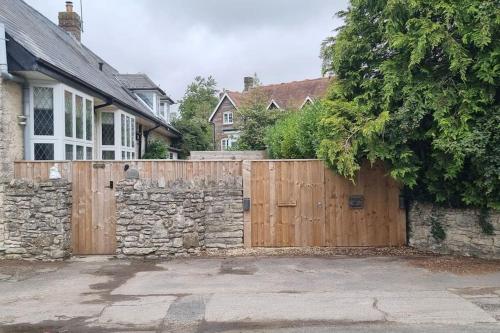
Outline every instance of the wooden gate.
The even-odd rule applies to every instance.
[[[116,228],[115,211],[116,207],[114,186],[113,167],[113,163],[91,162],[73,162],[72,169],[73,194],[72,215],[71,219],[72,225],[72,237],[73,253],[78,254],[114,254],[116,249]]]
[[[385,174],[385,170],[380,166],[370,167],[365,165],[357,176],[355,184],[335,174],[324,166],[323,161],[313,160],[282,160],[280,161],[260,161],[244,162],[243,176],[245,196],[250,199],[250,209],[245,214],[245,246],[283,247],[290,246],[392,246],[405,244],[405,211],[399,207],[399,185]]]

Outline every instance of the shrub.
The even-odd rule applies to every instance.
[[[267,129],[264,141],[265,141],[270,157],[275,158],[316,158],[316,151],[319,144],[317,135],[319,120],[322,116],[323,107],[321,102],[317,102],[307,106],[303,109],[289,114],[282,119],[278,120],[276,125]]]
[[[168,148],[167,145],[162,142],[158,140],[152,140],[152,141],[148,143],[146,151],[143,157],[143,159],[166,159],[167,157]]]

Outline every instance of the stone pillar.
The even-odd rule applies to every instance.
[[[0,255],[5,246],[4,241],[5,237],[4,216],[4,196],[6,186],[12,179],[14,175],[14,168],[13,161],[23,159],[24,153],[24,128],[18,124],[18,116],[23,114],[22,95],[23,94],[22,85],[13,81],[8,81],[0,78]]]

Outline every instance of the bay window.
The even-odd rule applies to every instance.
[[[26,159],[43,160],[66,160],[92,158],[91,153],[88,157],[85,152],[92,151],[93,145],[92,139],[93,117],[93,98],[61,83],[40,82],[34,81],[30,85],[31,107],[29,117],[29,140],[26,145]]]
[[[104,160],[128,160],[135,159],[135,131],[136,127],[135,122],[135,117],[127,113],[117,110],[119,111],[104,111],[100,112],[100,130],[101,152],[101,158]]]

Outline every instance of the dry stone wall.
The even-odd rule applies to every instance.
[[[3,211],[4,229],[4,238],[3,245],[0,249],[0,258],[11,259],[62,259],[68,257],[71,252],[71,224],[70,220],[71,212],[71,184],[65,180],[37,183],[19,180],[13,180],[4,187]]]
[[[470,209],[449,209],[416,202],[410,208],[408,219],[409,220],[410,238],[409,242],[410,246],[421,249],[443,254],[453,254],[478,257],[492,259],[500,259],[500,212],[496,211],[491,211],[487,219],[494,228],[493,235],[488,235],[483,232],[479,222],[479,211]],[[444,239],[436,238],[433,234],[433,224],[438,225],[444,232]]]
[[[243,193],[241,176],[222,182],[190,181],[178,181],[167,183],[156,180],[148,180],[130,179],[120,182],[116,188],[117,216],[117,255],[122,256],[145,256],[149,258],[161,258],[173,255],[182,255],[196,253],[208,249],[233,248],[243,246]]]

